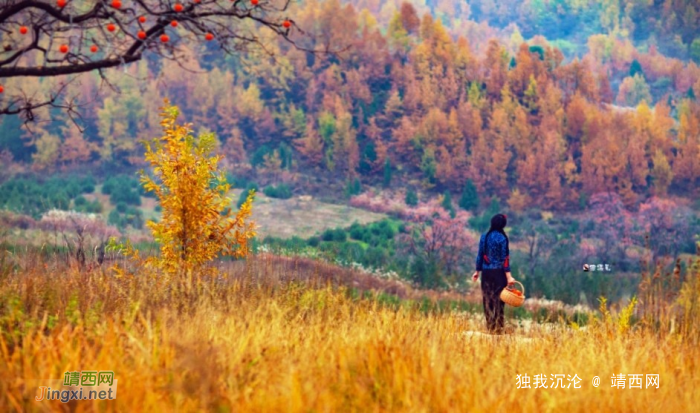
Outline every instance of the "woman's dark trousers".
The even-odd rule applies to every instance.
[[[484,309],[488,331],[492,333],[502,333],[504,328],[504,303],[500,298],[500,293],[507,285],[507,279],[504,269],[484,269],[482,272],[482,279],[481,284]]]

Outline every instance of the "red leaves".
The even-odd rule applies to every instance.
[[[432,206],[424,213],[416,213],[408,218],[409,224],[407,228],[408,232],[397,236],[397,250],[403,254],[407,253],[420,256],[427,260],[436,259],[442,264],[448,273],[458,270],[461,266],[466,265],[470,252],[474,250],[477,240],[466,230],[468,214],[460,210],[453,219],[443,208],[436,206]]]

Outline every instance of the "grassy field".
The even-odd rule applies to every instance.
[[[384,219],[386,215],[355,208],[347,205],[329,204],[313,199],[306,201],[302,201],[297,197],[284,200],[267,197],[261,193],[257,193],[254,205],[253,218],[259,227],[259,235],[261,239],[268,235],[283,238],[298,236],[302,238],[308,238],[329,228],[342,227],[348,227],[354,222],[361,224],[366,224]],[[233,198],[237,199],[241,191],[235,189]]]
[[[282,266],[276,257],[260,257],[226,267],[225,277],[201,281],[157,278],[141,269],[133,276],[116,277],[105,271],[80,272],[39,256],[16,257],[5,254],[0,271],[0,404],[3,411],[62,411],[263,412],[408,411],[412,412],[461,411],[614,412],[646,411],[694,412],[700,404],[700,349],[689,337],[677,334],[660,334],[627,325],[615,317],[578,329],[561,324],[530,324],[518,327],[513,334],[497,337],[482,334],[482,316],[458,311],[428,311],[412,304],[410,291],[391,290],[407,299],[396,305],[383,305],[378,300],[361,299],[328,281],[340,276],[332,266],[304,267],[288,259]],[[34,401],[38,388],[63,377],[65,371],[113,370],[119,383],[117,399],[110,401]],[[545,388],[517,389],[516,375],[529,375],[532,385],[535,374],[578,376],[580,388],[551,388],[551,379]],[[612,374],[659,374],[659,388],[611,388]],[[591,384],[595,375],[602,379],[598,388]]]
[[[259,235],[261,239],[268,235],[285,238],[296,236],[308,238],[329,228],[350,226],[354,222],[361,224],[366,224],[386,218],[385,214],[375,213],[345,205],[331,204],[312,199],[303,201],[296,197],[288,199],[277,199],[265,196],[262,192],[257,192],[253,217],[259,228]],[[159,219],[160,215],[155,209],[157,202],[154,198],[141,197],[141,208],[145,219]],[[108,195],[100,194],[101,186],[97,185],[95,193],[86,195],[85,198],[91,201],[97,199],[101,202],[104,208],[103,215],[107,217],[114,207],[110,202]],[[238,199],[241,189],[231,191],[230,195],[234,201]]]
[[[325,203],[314,199],[303,201],[293,198],[287,200],[271,198],[259,192],[256,196],[253,218],[258,227],[258,238],[262,239],[268,235],[284,238],[295,236],[307,238],[330,228],[347,227],[353,223],[366,224],[384,219],[387,215],[363,210],[349,206]],[[64,245],[62,234],[36,228],[0,227],[0,242],[16,245],[41,247],[40,246],[52,247]],[[106,223],[108,214],[116,207],[110,203],[109,196],[101,194],[99,186],[93,194],[86,194],[85,198],[90,201],[98,199],[104,207],[101,215]],[[145,219],[160,219],[160,213],[155,210],[158,201],[152,198],[142,197],[140,208]],[[125,233],[131,240],[142,240],[151,239],[150,231],[145,225],[141,230],[127,226]],[[240,189],[230,193],[234,201],[239,197]]]

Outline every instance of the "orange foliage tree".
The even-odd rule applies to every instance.
[[[250,191],[247,199],[234,216],[231,207],[232,201],[227,195],[230,187],[218,165],[221,156],[209,156],[216,144],[214,133],[205,133],[196,138],[192,136],[189,124],[177,125],[178,109],[166,100],[161,117],[164,136],[146,143],[145,159],[153,166],[154,178],[141,171],[141,180],[146,190],[154,192],[162,208],[162,219],[158,222],[151,221],[147,222],[155,238],[161,244],[160,257],[149,257],[147,262],[170,274],[189,274],[193,271],[204,273],[213,273],[212,268],[205,268],[207,264],[220,254],[235,257],[246,257],[249,251],[248,241],[255,236],[255,224],[250,220],[254,191]]]

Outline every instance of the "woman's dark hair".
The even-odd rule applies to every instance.
[[[507,223],[507,218],[505,214],[496,214],[491,218],[491,222],[490,227],[485,237],[485,241],[491,233],[494,232],[498,232],[504,235],[506,241],[506,245],[508,248],[508,237],[504,231],[504,229]]]

